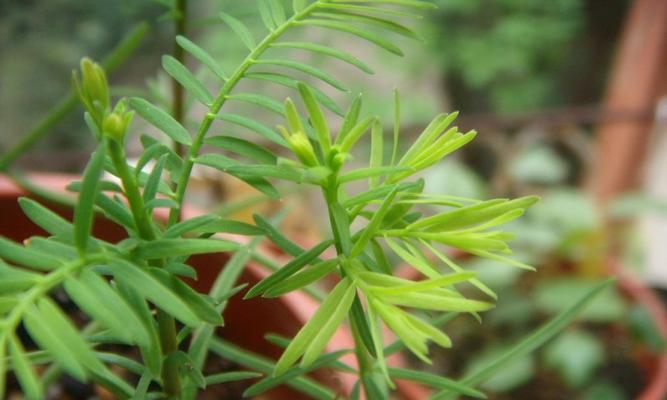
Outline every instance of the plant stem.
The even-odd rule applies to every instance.
[[[162,352],[165,357],[162,370],[162,384],[166,394],[172,396],[179,396],[181,392],[180,378],[177,364],[169,356],[178,350],[177,335],[174,317],[159,309],[158,308],[157,319]]]
[[[124,149],[119,143],[113,140],[109,140],[109,152],[117,173],[122,182],[124,191],[129,203],[137,229],[141,238],[145,240],[154,240],[156,237],[150,216],[148,213],[136,179],[128,167]],[[171,397],[178,396],[181,391],[180,379],[177,364],[171,363],[168,356],[178,350],[176,336],[175,321],[173,317],[158,308],[157,317],[162,354],[165,361],[162,370],[162,383],[165,393]]]
[[[69,94],[57,103],[47,115],[38,121],[32,129],[22,136],[21,140],[0,157],[0,171],[5,171],[11,166],[13,162],[21,156],[43,137],[55,125],[75,109],[78,103],[78,101],[72,89]],[[114,71],[135,51],[148,30],[148,24],[142,23],[131,30],[121,41],[104,59],[101,63],[108,75]]]
[[[139,187],[134,175],[128,167],[125,152],[122,146],[117,142],[113,140],[109,140],[109,153],[119,178],[121,179],[125,194],[128,200],[135,224],[141,238],[145,240],[152,240],[156,238],[150,218],[146,210],[143,198],[140,192]]]
[[[368,352],[359,333],[359,328],[357,327],[356,320],[351,318],[351,327],[355,348],[355,354],[358,365],[361,384],[367,399],[371,400],[372,399],[371,395],[367,389],[366,380],[365,378],[371,374],[373,363],[373,358]]]
[[[183,168],[177,184],[175,200],[179,206],[171,209],[168,224],[171,225],[178,221],[186,190],[194,163],[194,161],[198,155],[205,137],[211,126],[217,114],[225,103],[230,92],[232,91],[248,69],[253,65],[258,57],[279,37],[290,27],[295,23],[306,16],[315,9],[319,5],[319,1],[316,1],[291,17],[265,37],[246,57],[224,84],[219,95],[210,107],[199,127],[196,135],[185,159]]]
[[[185,64],[185,51],[176,41],[177,36],[186,36],[187,6],[186,0],[176,0],[175,9],[177,13],[177,17],[175,23],[175,32],[173,44],[173,57],[182,64]],[[175,120],[182,123],[184,118],[184,91],[183,87],[176,79],[172,77],[172,115]],[[174,142],[174,150],[179,156],[183,156],[185,152],[183,145],[175,141]]]
[[[372,399],[366,384],[365,377],[370,375],[372,371],[373,359],[369,353],[359,333],[359,329],[354,318],[350,318],[351,328],[355,346],[355,354],[358,365],[360,381],[367,399]],[[328,187],[323,190],[327,203],[330,223],[335,242],[335,246],[338,256],[342,256],[347,257],[341,245],[341,239],[340,234],[331,206],[338,203],[338,190],[339,186],[338,179],[338,171],[335,171],[330,175]]]

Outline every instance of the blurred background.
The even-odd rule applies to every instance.
[[[667,286],[667,43],[667,0],[438,0],[439,9],[418,20],[407,21],[424,37],[424,44],[404,42],[405,58],[391,56],[343,36],[331,37],[314,30],[305,34],[362,56],[376,73],[370,76],[332,59],[310,59],[346,82],[352,94],[364,92],[364,113],[381,115],[390,130],[393,106],[390,100],[395,87],[402,94],[402,143],[409,144],[436,113],[460,110],[459,127],[479,130],[478,140],[427,173],[427,191],[483,198],[539,194],[543,200],[514,226],[516,257],[537,266],[538,273],[526,273],[487,261],[461,260],[500,294],[498,309],[487,314],[484,324],[456,319],[448,330],[457,344],[453,350],[438,350],[432,370],[455,376],[476,368],[505,344],[510,343],[561,310],[603,276],[619,275],[618,289],[605,293],[571,328],[540,351],[520,361],[484,385],[497,399],[630,399],[649,393],[647,399],[667,399],[667,362],[664,343],[667,321],[660,295]],[[138,50],[110,76],[116,96],[142,95],[170,108],[171,82],[160,66],[160,55],[173,52],[174,16],[171,0],[0,0],[0,154],[8,154],[23,143],[35,125],[69,95],[71,71],[83,56],[103,59],[139,21],[147,21],[152,27]],[[253,212],[270,212],[286,205],[293,208],[284,228],[303,242],[315,242],[326,222],[313,217],[321,205],[299,188],[289,188],[294,195],[281,204],[268,203],[249,187],[208,170],[198,170],[190,201],[239,219],[249,219]],[[77,108],[66,114],[11,164],[14,171],[80,173],[94,143]],[[223,10],[244,20],[259,37],[264,29],[252,1],[211,0],[188,2],[186,35],[213,54],[229,72],[245,54],[245,48],[215,16]],[[295,93],[264,81],[243,83],[281,98]],[[273,127],[277,116],[232,103],[230,109],[261,119]],[[318,86],[332,101],[345,107],[353,96]],[[186,101],[186,121],[194,126],[204,111]],[[130,141],[130,154],[141,153],[137,134]],[[200,77],[209,83],[215,81],[202,70]],[[139,133],[149,129],[135,121]],[[331,113],[333,126],[341,121]]]

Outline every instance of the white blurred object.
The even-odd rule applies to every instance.
[[[667,240],[667,214],[663,213],[650,212],[641,216],[640,221],[640,229],[646,248],[646,265],[643,274],[643,279],[652,285],[667,288],[667,248],[665,244]],[[652,138],[653,143],[649,146],[650,152],[647,160],[644,178],[644,191],[650,196],[662,199],[667,202],[667,97],[663,97],[657,104],[655,115],[655,133]]]

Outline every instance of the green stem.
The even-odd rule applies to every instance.
[[[351,328],[355,346],[355,355],[357,360],[360,380],[363,389],[367,399],[372,399],[371,394],[367,387],[365,377],[370,376],[374,362],[366,347],[360,334],[359,329],[354,318],[350,318]],[[334,215],[331,210],[331,206],[338,203],[338,171],[334,171],[329,179],[329,183],[324,190],[324,195],[327,201],[330,223],[335,242],[335,246],[338,256],[347,256],[344,252],[341,243],[340,234],[338,230],[338,224],[336,224]]]
[[[134,175],[129,169],[124,149],[119,143],[113,140],[109,140],[109,154],[112,160],[118,176],[121,180],[137,229],[141,238],[147,240],[154,240],[156,237],[149,215],[146,210],[143,198],[139,189],[139,186]]]
[[[315,2],[292,16],[263,39],[256,48],[251,51],[222,87],[221,92],[210,107],[199,127],[196,135],[190,148],[177,184],[175,200],[179,206],[171,210],[169,218],[169,225],[176,223],[179,218],[186,190],[194,163],[203,144],[204,139],[212,124],[217,114],[225,103],[229,94],[235,87],[244,75],[247,70],[252,66],[265,50],[289,28],[313,11],[319,4],[319,2]]]
[[[373,362],[373,358],[368,352],[359,332],[355,319],[351,319],[351,328],[355,346],[355,356],[356,356],[359,368],[359,374],[361,379],[361,383],[367,399],[371,399],[371,398],[367,390],[364,377],[369,376],[372,370]]]
[[[185,51],[176,41],[177,36],[186,36],[187,7],[186,0],[177,0],[176,3],[175,8],[178,14],[175,23],[175,32],[173,44],[173,57],[182,64],[185,64]],[[183,87],[176,79],[172,77],[172,115],[176,121],[183,122],[184,116],[184,98],[185,96]],[[183,156],[185,153],[185,149],[182,144],[174,141],[174,150],[179,156]]]
[[[170,315],[159,309],[158,308],[157,318],[160,341],[164,359],[162,371],[162,384],[166,394],[173,397],[180,396],[181,392],[180,375],[179,376],[178,364],[173,361],[177,361],[169,356],[178,350],[177,333],[174,318]]]
[[[58,102],[50,112],[46,116],[39,120],[35,126],[23,136],[21,140],[0,157],[0,171],[6,171],[12,164],[18,158],[38,142],[42,137],[48,133],[50,129],[75,109],[78,103],[78,101],[72,89],[66,97]],[[129,32],[102,62],[102,66],[109,75],[114,71],[135,51],[148,30],[148,25],[142,22]]]
[[[154,240],[156,236],[149,213],[148,213],[135,176],[128,167],[124,149],[119,143],[113,140],[109,140],[109,153],[123,185],[124,192],[130,206],[139,236],[145,240]],[[180,395],[181,389],[178,365],[170,361],[170,355],[178,350],[174,318],[158,308],[157,316],[161,348],[164,361],[162,373],[162,383],[165,393],[172,398]]]

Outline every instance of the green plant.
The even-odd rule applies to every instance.
[[[339,108],[328,96],[285,71],[300,71],[342,90],[345,85],[325,71],[289,59],[263,57],[266,49],[294,48],[326,54],[366,70],[365,64],[341,50],[306,42],[281,42],[284,32],[304,26],[344,32],[365,39],[392,53],[401,54],[399,47],[375,29],[413,37],[413,31],[393,20],[432,4],[414,0],[296,0],[289,16],[279,1],[259,1],[259,9],[269,33],[258,43],[239,19],[223,13],[221,18],[250,50],[247,56],[229,75],[200,46],[180,35],[177,44],[204,64],[222,84],[215,96],[179,59],[165,55],[162,66],[192,98],[207,108],[194,136],[175,117],[143,98],[112,100],[103,68],[88,59],[82,60],[80,76],[75,74],[72,81],[85,110],[84,118],[98,144],[80,181],[70,187],[79,194],[71,223],[40,204],[25,198],[19,201],[26,215],[50,234],[50,238],[33,237],[22,245],[0,237],[0,315],[0,392],[4,392],[5,371],[12,371],[29,399],[43,398],[47,385],[65,372],[81,381],[94,381],[121,398],[193,399],[207,385],[257,377],[255,373],[241,371],[205,376],[202,371],[209,352],[240,361],[267,375],[244,392],[249,397],[286,382],[315,398],[332,398],[336,394],[303,376],[323,365],[353,373],[359,378],[353,398],[362,390],[369,399],[386,398],[395,378],[413,380],[440,389],[439,397],[461,394],[483,397],[473,386],[479,378],[472,376],[461,382],[434,375],[386,366],[385,356],[404,347],[428,363],[428,341],[449,348],[451,339],[435,325],[454,314],[467,313],[475,315],[492,307],[495,294],[486,285],[452,261],[441,245],[529,270],[529,266],[508,258],[510,234],[496,228],[522,215],[537,198],[478,200],[423,193],[424,181],[412,177],[474,139],[475,132],[462,133],[450,126],[457,113],[438,115],[403,154],[399,154],[400,102],[395,95],[393,133],[388,141],[378,118],[360,116],[361,97],[354,98],[335,136],[322,105],[337,114]],[[246,244],[212,236],[221,232],[265,236],[294,258],[248,291],[244,297],[275,297],[307,286],[333,274],[340,278],[309,322],[291,339],[271,338],[287,348],[275,366],[227,343],[214,335],[227,299],[244,288],[235,284],[244,265],[253,255],[258,238]],[[256,226],[223,219],[213,214],[182,221],[181,210],[194,164],[212,167],[241,179],[273,199],[281,196],[269,179],[285,180],[321,188],[331,225],[331,238],[304,250],[277,230],[271,221],[256,215]],[[194,292],[180,277],[195,275],[187,260],[192,254],[232,252],[233,256],[207,295]],[[597,287],[555,320],[487,366],[485,374],[542,343],[565,325],[602,285]],[[125,151],[128,130],[135,113],[181,147],[183,155],[148,134],[141,137],[144,150],[135,166],[128,163]],[[240,81],[255,78],[297,88],[308,119],[289,98],[283,104],[264,93],[232,93]],[[247,116],[219,112],[229,100],[249,102],[284,115],[287,127],[278,126],[276,131]],[[325,349],[332,335],[347,318],[353,333],[358,367],[343,366],[338,360],[347,350],[327,354]],[[207,135],[216,121],[247,128],[294,156],[285,158],[245,137]],[[128,238],[116,244],[91,235],[96,211],[125,229]],[[92,321],[80,329],[49,295],[61,288]],[[351,170],[344,167],[358,141],[369,133],[372,144],[367,167]],[[390,251],[427,277],[417,282],[395,277],[388,256]],[[135,346],[141,355],[137,359],[100,349],[110,344]],[[482,300],[465,298],[455,284],[468,283],[477,288]],[[37,347],[29,352],[16,333],[22,323]],[[381,326],[383,322],[400,340],[385,348]],[[367,190],[354,196],[347,188],[351,182],[367,181]],[[423,205],[443,207],[443,211],[423,217],[418,209]],[[204,144],[236,154],[246,162],[204,149]],[[157,208],[169,208],[169,218],[163,223],[154,214]],[[112,366],[128,370],[133,379],[125,379],[113,372]],[[444,275],[428,254],[453,271]],[[330,246],[335,249],[335,257],[320,257]],[[105,171],[120,180],[120,184],[103,177]],[[39,375],[34,366],[43,364],[49,366]],[[155,163],[149,173],[144,171],[151,160]],[[367,220],[359,229],[358,220]]]

